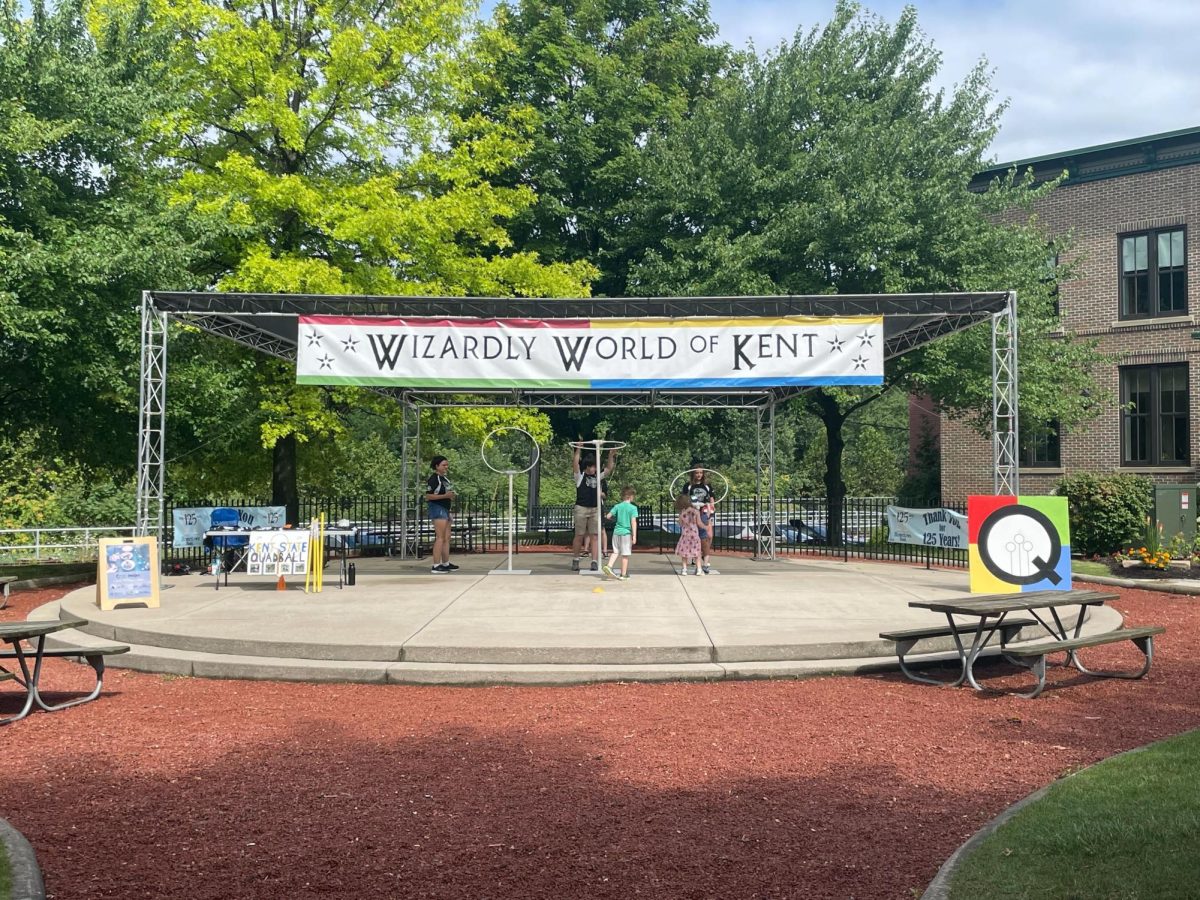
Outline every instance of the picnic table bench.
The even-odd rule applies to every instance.
[[[950,686],[966,683],[976,690],[983,690],[974,675],[974,663],[993,638],[999,633],[1001,654],[1008,661],[1031,670],[1037,681],[1034,690],[1017,696],[1036,698],[1045,687],[1045,657],[1054,653],[1066,653],[1065,665],[1072,665],[1085,674],[1101,677],[1141,678],[1149,671],[1153,652],[1153,637],[1166,631],[1161,625],[1122,629],[1081,638],[1086,609],[1118,598],[1117,593],[1088,590],[1064,591],[1039,591],[910,602],[908,606],[943,613],[947,622],[946,626],[880,633],[880,638],[894,641],[902,672],[912,680]],[[960,675],[951,682],[915,675],[903,659],[918,641],[936,637],[951,637],[961,665]],[[1080,649],[1127,641],[1132,641],[1143,653],[1146,661],[1139,671],[1127,673],[1092,671],[1083,666],[1076,656]],[[1013,647],[1008,645],[1022,627],[1040,625],[1051,639],[1043,643]],[[1058,610],[1071,606],[1079,607],[1074,629],[1069,633]],[[1033,618],[1008,618],[1013,613],[1026,613]],[[959,621],[956,617],[974,619],[976,623]],[[969,648],[964,638],[971,637]]]
[[[415,538],[418,545],[418,559],[423,555],[419,552],[422,544],[432,542],[435,534],[432,522],[425,520],[418,523],[409,524],[407,532],[401,528],[399,522],[359,526],[357,544],[360,549],[381,549],[390,558],[404,544],[406,534]],[[478,523],[453,521],[451,527],[451,548],[466,552],[475,552],[483,528]]]
[[[960,628],[945,625],[926,628],[894,631],[880,633],[880,638],[895,643],[900,666],[903,673],[912,680],[932,684],[957,686],[965,679],[965,672],[952,682],[922,676],[915,673],[906,665],[905,657],[919,642],[932,639],[953,637],[959,639]],[[1007,646],[1023,628],[1036,625],[1036,619],[1009,619],[998,627],[1001,649]]]
[[[11,584],[18,580],[18,576],[0,576],[0,609],[5,608],[8,604]]]
[[[1075,667],[1082,673],[1098,677],[1138,679],[1147,674],[1151,666],[1153,655],[1153,636],[1166,632],[1164,626],[1143,626],[1116,630],[1103,634],[1060,641],[1050,641],[1035,645],[1009,649],[1009,655],[1021,660],[1028,659],[1028,665],[1037,680],[1037,684],[1031,692],[1017,694],[1024,697],[1034,698],[1044,690],[1046,656],[1058,652],[1067,652]],[[1081,664],[1075,652],[1080,649],[1118,642],[1124,640],[1131,640],[1144,655],[1144,665],[1135,672],[1111,672],[1091,670]]]
[[[77,619],[51,620],[0,623],[0,641],[7,642],[10,649],[0,650],[0,681],[15,680],[25,691],[25,701],[20,711],[14,715],[0,719],[0,725],[12,723],[27,716],[35,704],[46,711],[55,711],[90,701],[99,696],[102,688],[106,656],[128,652],[130,648],[125,645],[110,645],[87,647],[72,646],[49,648],[45,647],[46,635],[87,624],[85,620]],[[51,657],[78,658],[87,662],[95,672],[96,682],[92,690],[85,695],[57,704],[47,704],[38,691],[43,659]],[[21,674],[10,671],[1,664],[6,660],[16,660]]]

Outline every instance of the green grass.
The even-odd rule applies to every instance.
[[[0,845],[0,900],[9,900],[11,893],[11,874],[9,861],[4,847]]]
[[[1146,750],[1108,760],[1055,784],[1046,796],[1017,813],[966,859],[952,881],[951,900],[1041,898],[1063,900],[1179,900],[1200,896],[1200,730],[1159,743]]]
[[[1072,560],[1071,567],[1073,574],[1084,576],[1085,575],[1110,575],[1111,571],[1107,565],[1101,562],[1090,560]]]

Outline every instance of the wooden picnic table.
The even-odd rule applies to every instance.
[[[0,720],[0,725],[9,724],[27,716],[35,704],[46,711],[55,711],[96,699],[101,690],[105,655],[127,652],[130,647],[121,645],[97,647],[62,647],[47,649],[45,645],[47,635],[87,624],[86,620],[78,619],[47,620],[0,623],[0,640],[8,643],[11,649],[0,651],[0,660],[17,660],[20,673],[10,671],[0,664],[0,680],[14,680],[25,690],[25,702],[17,714]],[[96,685],[89,694],[58,704],[47,704],[38,692],[43,660],[52,656],[62,657],[73,656],[84,658],[96,673]],[[32,648],[23,647],[24,642],[32,643]]]
[[[1086,673],[1105,677],[1140,678],[1150,667],[1153,634],[1162,634],[1163,629],[1155,626],[1139,629],[1125,629],[1087,638],[1080,638],[1088,606],[1101,606],[1121,595],[1103,590],[1034,590],[1018,594],[989,594],[944,600],[912,600],[908,606],[945,614],[948,628],[942,633],[952,637],[962,666],[958,678],[944,684],[957,686],[965,682],[977,690],[984,690],[974,676],[974,665],[982,651],[999,631],[1003,634],[1009,613],[1027,614],[1051,636],[1049,641],[1031,648],[1015,649],[1000,646],[1003,656],[1014,664],[1029,667],[1038,678],[1037,689],[1020,696],[1036,697],[1045,686],[1045,655],[1059,652],[1067,654],[1067,663]],[[1137,674],[1087,671],[1074,656],[1077,649],[1125,640],[1134,641],[1146,656],[1146,666]],[[1063,607],[1079,607],[1073,630],[1069,631],[1060,614]],[[964,638],[968,635],[971,639],[969,648]],[[933,679],[915,678],[927,682]]]

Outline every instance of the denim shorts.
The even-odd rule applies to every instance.
[[[432,502],[428,502],[428,516],[430,520],[450,520],[451,517],[449,509],[437,503]]]
[[[706,512],[700,512],[701,525],[698,527],[699,537],[703,540],[708,539],[710,535],[708,525],[711,520],[710,514]]]

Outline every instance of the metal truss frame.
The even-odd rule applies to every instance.
[[[776,404],[772,403],[765,408],[756,408],[756,449],[755,513],[756,543],[755,559],[776,559],[777,537],[776,471],[775,466],[776,432],[775,426]]]
[[[419,523],[421,519],[417,495],[412,489],[420,480],[420,433],[421,409],[402,397],[401,462],[401,498],[399,547],[401,559],[416,558],[419,552]]]
[[[1008,292],[877,295],[827,295],[732,297],[566,298],[558,299],[364,296],[148,291],[143,293],[137,515],[139,534],[162,533],[164,522],[166,375],[168,322],[171,315],[207,332],[284,360],[295,360],[299,315],[327,315],[414,318],[667,318],[794,316],[883,316],[886,361],[931,342],[989,319],[992,323],[994,468],[996,493],[1017,493],[1017,355],[1016,294]],[[762,532],[757,537],[757,557],[771,559],[776,555],[775,413],[777,405],[806,391],[801,387],[725,392],[720,390],[615,392],[516,390],[461,392],[374,387],[369,389],[402,403],[402,482],[406,491],[420,482],[420,421],[422,409],[477,407],[754,409],[757,440],[756,507]],[[416,554],[418,509],[406,504],[400,515],[400,552],[406,556]]]
[[[1017,297],[1015,292],[1008,292],[1006,307],[992,316],[993,444],[993,491],[995,495],[1019,495],[1018,324],[1017,315]]]
[[[985,317],[1003,308],[1006,292],[840,295],[768,295],[735,297],[517,298],[371,296],[353,295],[291,295],[247,293],[151,291],[155,307],[164,312],[192,315],[273,316],[323,315],[497,318],[552,318],[743,317],[801,315],[824,316],[861,316],[865,315],[942,317],[957,316]]]
[[[139,417],[136,523],[136,535],[156,535],[161,541],[164,522],[165,504],[164,488],[166,465],[165,452],[167,345],[167,314],[156,310],[152,304],[149,292],[143,292],[141,306]]]

